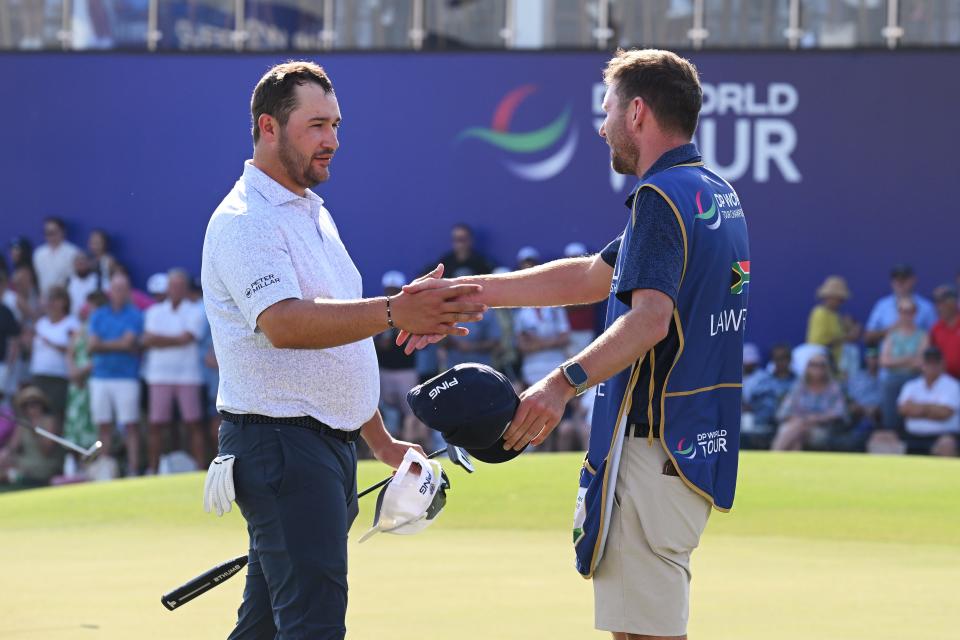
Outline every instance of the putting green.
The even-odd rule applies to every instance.
[[[743,455],[737,504],[732,514],[714,513],[695,561],[690,637],[717,639],[942,639],[960,636],[955,610],[960,573],[960,460],[762,453]],[[0,639],[166,638],[203,639],[226,637],[244,584],[239,576],[172,613],[160,606],[159,595],[216,563],[242,553],[246,543],[242,518],[235,511],[220,519],[202,513],[201,505],[202,474],[47,489],[0,495]],[[573,571],[570,523],[579,455],[527,455],[504,467],[480,465],[473,477],[447,465],[453,484],[448,506],[438,523],[420,537],[378,536],[361,545],[351,542],[351,599],[347,637],[404,639],[454,637],[460,639],[609,637],[592,629],[592,588]],[[369,526],[373,501],[366,498],[351,537],[354,541]],[[383,476],[383,466],[366,462],[360,466],[360,487]]]

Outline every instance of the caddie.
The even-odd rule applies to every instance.
[[[739,198],[728,183],[705,166],[693,140],[703,95],[695,65],[671,52],[656,50],[618,51],[605,69],[604,121],[598,133],[609,145],[613,170],[639,178],[626,203],[629,211],[624,231],[597,256],[568,258],[510,274],[422,282],[404,289],[409,292],[457,283],[477,283],[485,288],[474,299],[493,307],[555,306],[594,303],[609,295],[605,331],[588,347],[526,390],[503,440],[505,450],[542,443],[560,421],[566,403],[577,394],[597,386],[589,448],[581,473],[574,536],[577,571],[594,582],[596,626],[620,639],[685,638],[687,628],[691,554],[698,544],[712,507],[725,512],[732,507],[737,469],[742,379],[742,353],[750,275],[747,229]],[[419,348],[441,337],[412,336],[406,348]]]

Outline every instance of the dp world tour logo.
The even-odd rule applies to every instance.
[[[739,295],[743,293],[744,289],[750,282],[750,261],[737,261],[732,264],[732,272],[730,292],[735,295]]]
[[[708,196],[710,200],[710,207],[705,212],[703,208],[701,199],[703,191],[698,191],[696,194],[696,203],[698,211],[696,218],[705,221],[711,219],[716,213],[716,220],[713,222],[706,225],[708,229],[715,230],[721,225],[722,216],[718,210],[713,198]]]
[[[684,446],[687,438],[682,438],[678,443],[674,453],[676,455],[682,456],[688,459],[694,459],[696,455],[695,445],[692,441],[685,449]]]
[[[555,177],[567,167],[572,159],[576,148],[578,135],[576,127],[571,125],[571,110],[570,105],[550,123],[536,130],[520,132],[510,131],[510,125],[517,108],[537,89],[536,85],[523,85],[509,92],[496,107],[490,128],[472,127],[461,132],[457,137],[457,142],[471,138],[476,138],[510,154],[510,159],[504,158],[503,163],[515,175],[528,181],[542,181]],[[520,162],[519,158],[544,152],[556,148],[547,158]],[[561,138],[565,138],[560,147],[555,147]]]

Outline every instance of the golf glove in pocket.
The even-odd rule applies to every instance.
[[[210,464],[205,481],[203,505],[205,512],[209,513],[214,509],[219,517],[232,509],[232,502],[236,499],[233,476],[233,464],[235,459],[235,455],[222,455],[215,458]]]

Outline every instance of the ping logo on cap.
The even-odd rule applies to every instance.
[[[431,400],[434,400],[441,392],[450,388],[458,384],[458,380],[455,377],[450,380],[442,383],[434,387],[429,390],[429,396]]]

